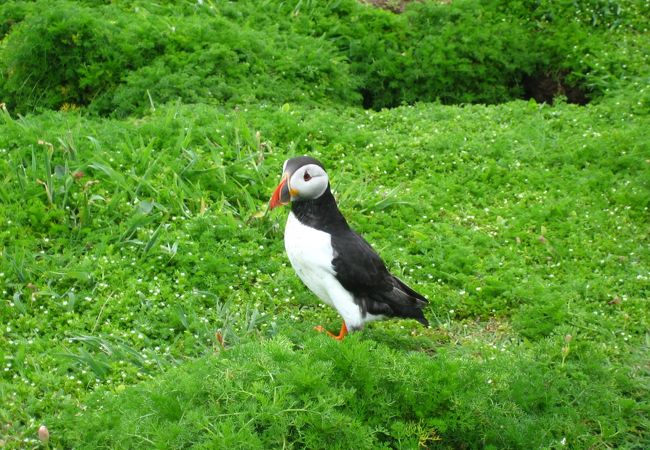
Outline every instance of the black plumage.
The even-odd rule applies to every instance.
[[[422,309],[428,302],[426,298],[412,289],[388,271],[383,261],[366,240],[352,230],[339,210],[329,186],[319,198],[292,202],[292,212],[301,223],[331,235],[331,242],[334,252],[332,265],[336,273],[336,278],[344,288],[353,294],[355,303],[361,308],[364,316],[368,313],[390,317],[413,318],[428,327],[428,322],[423,313]],[[315,162],[320,165],[314,158],[303,157],[290,160],[292,164],[298,166]]]

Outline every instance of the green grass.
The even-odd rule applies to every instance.
[[[650,214],[650,98],[646,57],[638,54],[646,38],[633,28],[617,43],[630,58],[630,74],[602,86],[603,98],[582,108],[559,100],[552,106],[523,100],[488,106],[423,103],[375,112],[321,97],[323,84],[302,100],[273,99],[275,92],[264,92],[265,100],[221,105],[180,82],[173,89],[196,93],[193,104],[177,101],[107,117],[94,116],[92,107],[21,115],[4,107],[0,112],[0,432],[0,445],[9,448],[499,448],[647,448],[650,444]],[[265,211],[286,157],[308,153],[324,161],[344,215],[381,253],[391,270],[430,299],[431,330],[409,321],[377,322],[339,343],[313,331],[314,324],[337,329],[341,320],[301,284],[285,257],[282,236],[287,210]],[[223,14],[234,23],[247,23],[246,8],[231,3]],[[41,423],[49,428],[50,443],[41,445],[36,434]],[[247,94],[246,78],[233,77],[238,96]],[[640,28],[644,22],[632,13],[631,23]],[[189,15],[195,31],[202,19]],[[117,89],[131,86],[122,77]]]
[[[139,446],[144,442],[215,443],[254,434],[261,448],[286,440],[294,445],[326,446],[332,438],[325,430],[349,426],[351,435],[334,441],[343,448],[357,432],[368,438],[359,445],[415,446],[420,438],[444,447],[466,445],[524,448],[533,435],[544,448],[566,439],[573,447],[639,445],[647,439],[648,251],[647,210],[650,198],[646,115],[631,112],[631,105],[620,100],[587,107],[520,102],[491,107],[453,107],[424,105],[379,112],[283,107],[232,113],[199,106],[170,106],[136,122],[87,119],[73,113],[50,113],[19,120],[4,114],[3,211],[3,317],[10,318],[4,334],[3,419],[10,442],[34,435],[39,422],[51,424],[52,441],[66,447]],[[429,332],[410,322],[379,323],[337,348],[311,329],[318,322],[335,329],[339,319],[299,284],[283,253],[281,231],[286,211],[260,217],[286,154],[311,153],[327,163],[343,211],[379,250],[393,270],[432,299],[427,313],[435,325]],[[140,391],[125,387],[151,378],[137,389],[168,394],[183,380],[183,400],[169,413],[166,399],[153,412]],[[217,402],[217,398],[242,395],[240,383],[250,384],[262,398],[245,405]],[[284,411],[283,424],[273,428],[261,418],[267,406]],[[291,372],[323,382],[299,395]],[[278,365],[265,377],[251,361],[267,359]],[[445,402],[420,405],[417,386],[428,399],[443,391]],[[356,405],[357,389],[374,399],[372,405]],[[221,353],[214,332],[223,333],[229,350]],[[224,372],[235,372],[233,384],[222,385]],[[403,418],[393,425],[384,408]],[[296,424],[302,408],[315,412]],[[286,374],[273,351],[285,356]],[[193,371],[214,372],[214,381]],[[485,335],[496,323],[499,336]],[[88,412],[77,418],[80,404]]]

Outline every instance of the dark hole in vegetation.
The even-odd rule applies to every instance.
[[[362,96],[362,104],[364,109],[369,109],[373,108],[374,103],[373,102],[373,96],[372,91],[368,89],[363,88],[359,91]]]
[[[587,96],[588,92],[583,88],[569,84],[566,80],[566,72],[557,72],[549,70],[544,70],[523,78],[524,95],[524,99],[534,99],[539,103],[543,102],[552,104],[555,98],[563,95],[568,103],[583,105],[587,104],[589,100]]]
[[[553,104],[556,98],[564,97],[569,104],[586,105],[590,101],[589,96],[590,92],[586,89],[568,82],[567,77],[569,73],[567,70],[561,71],[546,69],[530,75],[524,75],[516,85],[523,87],[523,91],[520,96],[513,97],[507,96],[501,99],[481,100],[474,102],[470,101],[467,103],[487,103],[492,104],[509,102],[516,98],[520,98],[526,100],[533,99],[539,103]],[[380,110],[384,108],[392,109],[407,103],[424,102],[432,101],[427,92],[420,92],[420,97],[414,92],[409,102],[405,102],[400,96],[388,96],[381,98],[383,93],[366,86],[358,90],[362,97],[362,105],[364,109]],[[441,99],[442,103],[449,104],[455,104],[464,103],[461,101],[447,101]]]

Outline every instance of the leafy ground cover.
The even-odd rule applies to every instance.
[[[533,97],[549,102],[558,94],[576,103],[584,103],[645,74],[647,62],[649,3],[639,0],[600,1],[596,0],[523,2],[515,0],[460,0],[452,3],[414,2],[399,16],[352,0],[310,1],[166,2],[131,0],[108,2],[100,0],[35,2],[14,0],[0,6],[0,36],[4,36],[0,52],[0,95],[11,110],[26,113],[44,108],[65,109],[84,107],[97,114],[123,117],[148,111],[151,107],[181,98],[184,102],[234,105],[291,102],[363,106],[376,109],[423,101],[439,101],[443,103],[500,103],[512,99]]]
[[[133,89],[147,105],[119,103],[124,109],[108,118],[91,102],[20,116],[7,77],[2,80],[8,105],[0,113],[0,247],[1,251],[0,444],[9,448],[46,447],[37,440],[38,425],[48,425],[51,448],[274,448],[647,448],[650,441],[650,312],[647,301],[650,284],[650,142],[648,138],[650,103],[642,21],[636,13],[648,5],[623,2],[621,26],[589,25],[605,36],[625,36],[606,45],[622,47],[630,68],[619,77],[600,77],[602,97],[586,106],[518,100],[494,105],[421,103],[377,111],[360,108],[362,77],[352,55],[339,61],[340,42],[310,26],[322,13],[305,14],[306,6],[321,12],[316,3],[267,3],[288,18],[274,29],[245,3],[221,5],[221,15],[189,12],[197,6],[184,3],[186,34],[165,41],[166,51],[152,57],[183,101],[149,102],[145,93],[153,65],[106,74],[101,89]],[[288,155],[311,154],[326,163],[344,215],[378,249],[392,270],[430,299],[431,330],[407,321],[378,323],[338,344],[311,330],[315,324],[336,328],[340,320],[301,285],[284,256],[282,232],[286,211],[266,213],[266,203]],[[320,76],[306,80],[295,97],[275,96],[287,80],[268,81],[268,71],[212,74],[233,92],[233,103],[216,101],[187,80],[202,66],[201,55],[229,55],[228,30],[240,24],[251,28],[241,45],[261,39],[260,28],[276,32],[269,50],[285,38],[286,48],[308,53],[313,38],[322,43],[319,64],[349,65],[328,79],[343,90],[330,98],[322,72],[289,51],[290,66]],[[130,29],[128,12],[112,19],[126,26],[120,33],[91,1],[58,4],[79,9],[76,19],[93,23],[79,39],[131,37],[167,20],[166,3],[122,2],[104,6],[151,15],[151,21]],[[376,23],[403,21],[420,8],[437,9],[441,5],[413,5],[402,17],[341,1],[337,19],[360,14]],[[20,41],[19,20],[29,20],[30,3],[11,2],[0,11],[15,22],[3,24],[3,53]],[[216,40],[206,47],[195,40],[203,25],[217,23]],[[257,48],[243,53],[258,62],[270,55]],[[609,74],[604,58],[591,73]]]

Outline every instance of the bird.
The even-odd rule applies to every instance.
[[[291,205],[284,233],[284,244],[289,261],[300,279],[322,302],[336,309],[343,320],[338,336],[319,325],[314,328],[340,341],[349,333],[363,328],[366,323],[376,320],[392,318],[412,318],[428,328],[429,324],[422,311],[429,301],[389,272],[380,256],[365,239],[351,228],[339,209],[330,187],[329,177],[322,163],[311,156],[297,156],[284,161],[281,180],[275,189],[269,202],[269,210],[284,205]]]

